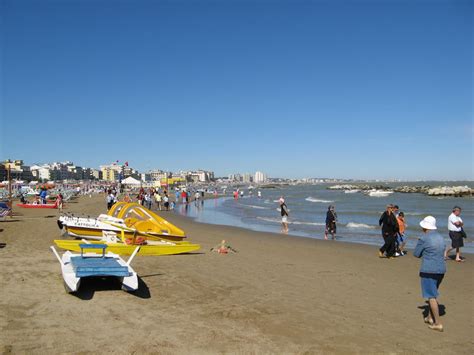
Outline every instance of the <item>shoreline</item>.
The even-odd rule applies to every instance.
[[[296,233],[291,231],[291,218],[289,223],[290,227],[288,234],[278,233],[278,227],[273,228],[277,230],[264,230],[263,225],[255,224],[245,226],[222,223],[214,223],[207,220],[202,221],[198,220],[201,217],[195,216],[183,215],[178,209],[183,206],[181,203],[177,204],[174,211],[169,211],[176,215],[190,219],[197,223],[206,224],[214,226],[230,226],[241,229],[245,231],[267,233],[277,234],[297,238],[303,238],[328,242],[332,240],[326,240],[322,237],[314,237],[304,234],[304,232]],[[368,237],[375,239],[366,242],[362,239],[352,240],[348,237],[341,235],[337,236],[335,241],[339,243],[363,245],[379,249],[383,244],[383,240],[381,235]],[[219,207],[210,207],[214,210],[227,216],[231,219],[238,221],[239,217],[234,215],[228,214],[220,210]],[[220,196],[218,197],[209,197],[205,199],[206,201],[213,200],[219,200],[223,201],[228,200],[232,200],[233,198],[229,196]],[[419,228],[415,228],[416,233],[410,233],[409,239],[411,243],[415,242],[418,238],[417,234],[421,234]],[[474,255],[474,252],[467,248],[461,252],[464,254]],[[406,249],[411,251],[415,248],[407,244]],[[338,222],[338,225],[345,226],[344,224]],[[194,204],[194,200],[188,204]],[[445,238],[447,244],[449,240]],[[275,226],[279,225],[276,221]],[[351,223],[358,223],[356,222],[348,222]],[[375,229],[380,230],[380,227]],[[316,232],[315,235],[319,235]]]
[[[0,286],[3,291],[0,301],[0,351],[16,353],[145,353],[156,352],[165,354],[268,353],[329,353],[334,354],[361,353],[409,353],[470,354],[474,346],[472,338],[474,327],[472,304],[474,291],[472,280],[474,263],[470,257],[463,263],[447,262],[448,271],[440,290],[445,333],[430,331],[423,322],[424,301],[421,297],[418,276],[419,260],[411,256],[390,260],[378,258],[374,249],[367,245],[332,243],[318,240],[202,223],[174,213],[159,213],[162,217],[184,229],[190,241],[201,244],[201,251],[192,254],[159,257],[143,256],[134,259],[133,266],[141,278],[140,292],[135,295],[124,293],[115,282],[86,280],[77,296],[64,294],[59,264],[47,247],[60,235],[55,219],[59,211],[41,211],[21,210],[16,223],[0,223],[0,241],[8,243],[0,252],[0,266],[4,272],[0,278]],[[78,203],[70,203],[65,212],[97,215],[106,211],[103,196],[79,197]],[[210,253],[209,249],[225,238],[239,253],[225,255]]]

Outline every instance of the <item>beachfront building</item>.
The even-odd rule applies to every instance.
[[[0,182],[7,180],[7,171],[4,164],[2,163],[0,163]]]
[[[152,181],[151,178],[150,174],[148,173],[141,173],[140,176],[141,181],[145,182],[149,182]]]
[[[7,159],[3,164],[6,170],[10,169],[10,175],[12,179],[18,180],[29,181],[33,180],[33,176],[31,170],[29,166],[24,165],[23,160],[11,160]]]
[[[71,163],[72,164],[67,165],[68,175],[68,179],[78,180],[82,180],[84,177],[83,172],[83,168],[78,166],[76,166]]]
[[[50,171],[50,180],[54,180],[56,181],[61,180],[65,180],[70,178],[70,173],[68,167],[68,166],[72,166],[74,164],[71,162],[68,161],[64,162],[55,162],[48,164]]]
[[[101,180],[102,178],[102,171],[97,169],[91,168],[90,169],[90,178],[96,180]]]
[[[117,163],[112,163],[112,164],[100,166],[100,169],[102,173],[102,179],[106,181],[114,182],[118,181],[122,173],[122,168],[121,166],[116,164]]]
[[[44,164],[46,165],[34,165],[30,167],[33,176],[36,180],[41,181],[48,181],[52,180],[51,177],[51,170],[49,166],[50,165]]]
[[[172,174],[168,172],[163,171],[158,169],[154,170],[149,171],[149,174],[152,181],[160,181],[169,177],[173,175]]]
[[[268,178],[266,174],[262,172],[258,171],[255,174],[254,178],[254,182],[257,183],[264,183],[266,182]]]
[[[188,173],[188,178],[190,181],[197,182],[209,182],[214,180],[214,172],[210,171],[200,170],[196,170],[198,171],[193,171]]]
[[[127,165],[122,166],[122,179],[129,178],[127,177],[132,177],[135,179],[140,179],[140,173],[136,170],[128,166],[128,163],[125,164]]]

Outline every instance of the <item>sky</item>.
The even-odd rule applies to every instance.
[[[0,0],[1,32],[0,159],[22,159],[29,164],[69,160],[80,166],[96,167],[118,160],[142,171],[156,168],[174,171],[200,168],[214,171],[218,177],[233,173],[262,171],[273,177],[301,178],[306,177],[432,179],[473,179],[473,1],[354,1],[216,1]]]

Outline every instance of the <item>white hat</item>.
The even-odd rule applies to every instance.
[[[422,228],[429,230],[435,230],[437,229],[436,224],[436,219],[432,216],[427,216],[419,223]]]

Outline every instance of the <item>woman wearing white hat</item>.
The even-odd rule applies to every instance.
[[[439,306],[437,300],[438,294],[438,289],[443,279],[446,269],[445,258],[444,260],[445,243],[443,238],[436,230],[436,218],[429,216],[420,221],[420,225],[423,229],[423,236],[419,239],[414,252],[414,256],[422,259],[420,270],[421,286],[423,298],[428,299],[429,303],[429,313],[425,320],[431,330],[443,331],[443,326],[440,322],[439,311]]]

